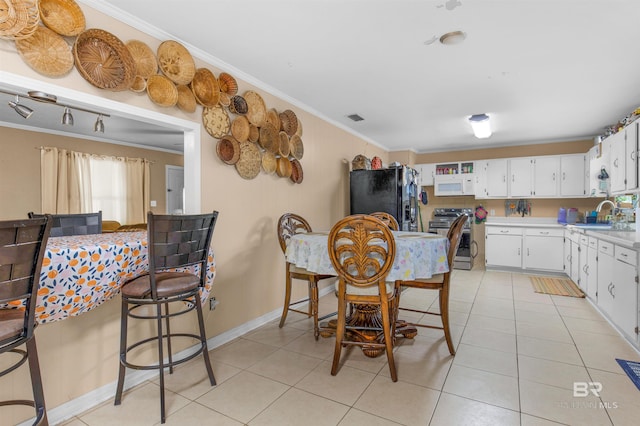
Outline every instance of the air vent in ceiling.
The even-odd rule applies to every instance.
[[[364,118],[357,114],[352,114],[347,116],[348,118],[356,122],[363,121],[364,119]]]

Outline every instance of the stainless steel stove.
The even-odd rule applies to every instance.
[[[471,247],[473,243],[473,236],[472,219],[474,212],[472,208],[435,208],[433,212],[433,220],[430,221],[428,231],[434,233],[441,235],[446,236],[450,227],[457,217],[463,214],[467,214],[468,218],[464,226],[459,247],[454,260],[453,269],[459,269],[468,270],[472,269],[474,257],[471,252]]]

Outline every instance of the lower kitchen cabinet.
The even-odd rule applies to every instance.
[[[638,338],[637,328],[638,324],[638,295],[637,252],[627,248],[615,245],[615,260],[614,265],[615,273],[611,290],[612,298],[612,304],[611,319],[619,328],[626,337],[636,342]]]
[[[486,226],[485,231],[486,236],[485,247],[485,259],[487,268],[510,268],[525,269],[529,271],[564,272],[564,246],[563,229],[558,227],[533,227],[529,228],[506,226]]]
[[[595,303],[597,303],[598,295],[598,239],[594,237],[588,237],[587,261],[585,270],[587,279],[586,288],[586,295]]]
[[[599,241],[598,246],[598,269],[597,273],[598,281],[598,288],[597,305],[603,313],[610,317],[613,309],[613,293],[612,291],[614,275],[614,244],[606,241]]]
[[[485,229],[485,262],[487,267],[497,267],[522,268],[522,228],[510,227],[497,227],[487,226]]]

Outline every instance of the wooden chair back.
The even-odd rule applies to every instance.
[[[294,234],[312,232],[312,229],[309,223],[302,217],[293,213],[285,213],[279,218],[277,231],[279,242],[282,252],[285,253],[289,240]]]
[[[391,230],[398,231],[399,229],[399,225],[397,221],[394,216],[386,212],[375,212],[370,214],[373,216],[379,219],[387,225]]]
[[[449,241],[449,248],[447,253],[447,257],[450,273],[453,267],[455,256],[460,244],[463,228],[469,217],[465,214],[461,214],[453,223],[450,227],[448,232],[447,237]]]

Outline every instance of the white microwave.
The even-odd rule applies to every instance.
[[[434,175],[434,192],[435,196],[449,196],[472,195],[474,194],[474,180],[473,173],[466,173],[462,174],[452,174]]]

